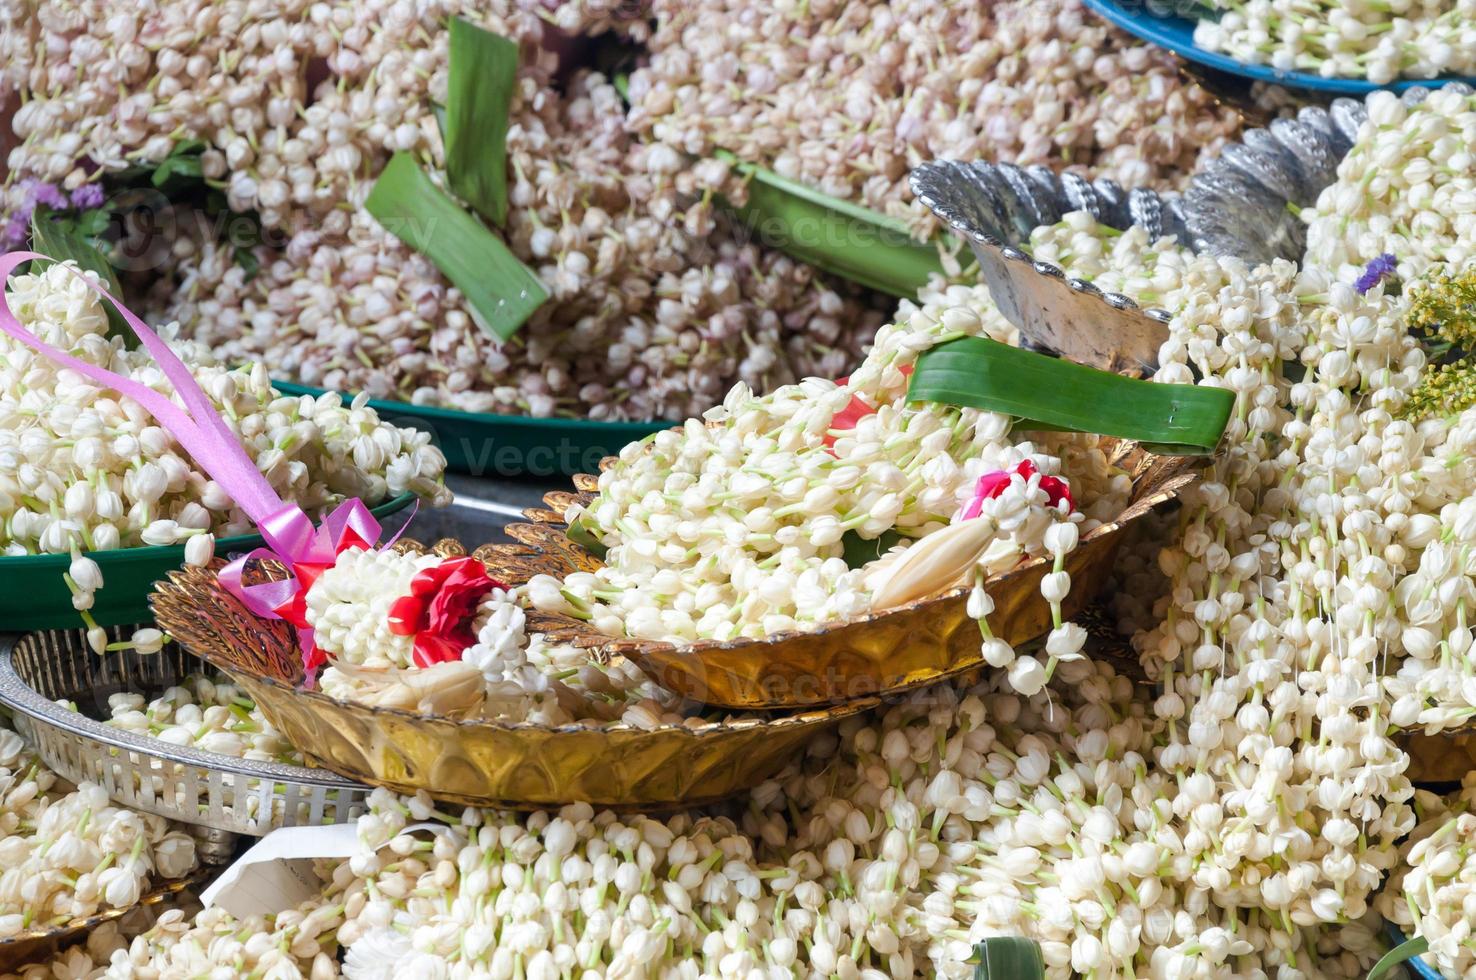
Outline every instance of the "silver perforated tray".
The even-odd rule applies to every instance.
[[[32,743],[43,762],[69,782],[97,782],[120,804],[190,824],[228,833],[261,836],[281,826],[345,823],[363,813],[369,788],[327,771],[280,763],[245,760],[179,745],[109,726],[95,719],[108,717],[108,696],[125,691],[152,698],[204,666],[173,643],[154,656],[124,651],[98,656],[87,646],[84,630],[0,634],[0,704],[11,710],[18,731]],[[133,628],[112,630],[112,640],[130,636]],[[56,703],[59,699],[76,703],[77,713]]]

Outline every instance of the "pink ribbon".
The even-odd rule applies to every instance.
[[[232,561],[218,575],[222,584],[252,612],[267,619],[290,618],[281,612],[293,605],[306,585],[300,581],[299,568],[315,577],[347,545],[373,546],[382,530],[360,499],[345,500],[316,528],[297,504],[284,503],[242,448],[238,438],[210,402],[189,371],[163,340],[105,289],[70,267],[62,266],[111,303],[151,355],[184,404],[183,410],[166,396],[138,382],[79,359],[43,341],[27,330],[11,312],[3,287],[19,264],[35,260],[56,261],[31,251],[16,251],[0,256],[0,331],[65,367],[141,404],[180,444],[196,462],[256,524],[267,545]],[[247,562],[263,558],[280,559],[290,572],[289,579],[247,586],[242,580]],[[305,621],[296,624],[311,682],[309,659],[317,653]]]

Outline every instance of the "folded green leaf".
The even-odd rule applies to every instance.
[[[510,338],[548,296],[535,274],[520,263],[504,243],[441,189],[420,168],[411,154],[396,152],[381,174],[367,198],[366,209],[391,233],[431,260],[464,295],[475,321],[503,340]]]
[[[448,95],[443,130],[446,147],[446,171],[450,189],[494,225],[502,226],[508,211],[506,136],[509,125],[510,106],[515,90],[519,48],[515,42],[479,28],[458,16],[450,23]]]
[[[1016,936],[998,936],[988,938],[976,944],[971,962],[975,964],[974,980],[1044,980],[1044,961],[1039,945],[1028,938]]]
[[[1206,455],[1215,452],[1234,405],[1234,394],[1228,390],[1203,386],[1158,384],[1107,372],[978,337],[966,337],[939,345],[919,356],[908,391],[908,401],[941,403],[997,412],[1018,418],[1018,428],[1091,432],[1136,441],[1151,451],[1166,455]]]
[[[33,216],[31,238],[34,250],[60,261],[74,260],[80,268],[97,273],[101,284],[110,294],[122,301],[122,290],[113,266],[91,241],[73,226],[54,220],[48,211],[38,209]],[[113,306],[104,302],[109,322],[109,336],[116,335],[132,340],[135,335]]]
[[[1428,941],[1421,937],[1415,937],[1400,944],[1387,952],[1375,965],[1367,976],[1367,980],[1379,980],[1388,975],[1398,965],[1420,956],[1428,950]]]
[[[771,171],[739,160],[731,154],[720,150],[718,155],[733,164],[735,170],[749,178],[747,202],[734,210],[756,234],[762,244],[778,248],[799,259],[841,277],[895,296],[914,297],[932,274],[944,272],[935,244],[914,240],[903,223],[850,202],[834,198]]]
[[[587,513],[580,515],[567,526],[566,535],[569,540],[585,549],[588,553],[599,559],[604,560],[608,550],[592,528],[592,524]]]

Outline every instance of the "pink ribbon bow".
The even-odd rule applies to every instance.
[[[16,251],[0,256],[0,330],[51,360],[139,403],[172,435],[202,469],[223,488],[257,526],[267,545],[229,563],[219,576],[223,585],[255,614],[270,619],[286,619],[298,628],[309,682],[320,658],[303,615],[301,595],[322,570],[332,564],[337,554],[348,547],[370,547],[382,530],[360,499],[343,501],[317,528],[299,506],[282,501],[184,365],[163,340],[108,291],[70,267],[64,267],[111,303],[138,337],[184,404],[183,410],[163,394],[133,380],[77,358],[39,339],[22,325],[10,310],[3,288],[13,270],[29,260],[56,261],[31,251]],[[281,560],[292,575],[287,580],[248,586],[241,581],[247,563],[256,557]]]

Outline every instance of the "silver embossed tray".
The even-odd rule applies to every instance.
[[[913,169],[909,182],[916,196],[969,244],[979,261],[982,275],[1002,313],[1019,328],[1026,343],[1090,365],[1121,372],[1143,373],[1154,368],[1170,315],[1161,310],[1142,310],[1127,296],[1104,292],[1086,280],[1071,278],[1054,264],[1034,261],[1021,247],[1037,227],[1058,222],[1068,211],[1087,210],[1100,222],[1121,230],[1139,224],[1153,237],[1172,234],[1198,253],[1239,258],[1252,266],[1280,258],[1299,262],[1305,251],[1305,227],[1294,212],[1310,205],[1335,178],[1338,165],[1368,116],[1364,101],[1340,97],[1328,107],[1305,106],[1294,119],[1276,119],[1267,128],[1250,130],[1199,171],[1181,196],[1160,195],[1144,188],[1127,192],[1110,180],[1091,182],[1072,174],[1058,175],[1043,167],[1020,168],[1006,163],[934,161]],[[1424,100],[1432,89],[1420,87],[1407,90],[1400,96],[1409,105]],[[1444,87],[1470,94],[1470,86],[1452,82]]]
[[[30,741],[45,764],[69,782],[97,782],[117,803],[199,827],[202,856],[208,863],[230,860],[235,834],[262,836],[279,827],[349,822],[365,811],[369,788],[326,771],[282,763],[235,758],[106,725],[95,719],[109,717],[108,695],[127,692],[154,698],[202,666],[176,643],[153,655],[118,650],[102,658],[92,653],[82,630],[58,630],[16,634],[0,633],[0,707],[13,714],[17,730]],[[132,628],[109,629],[109,640],[125,639]],[[58,702],[73,702],[77,711]]]

